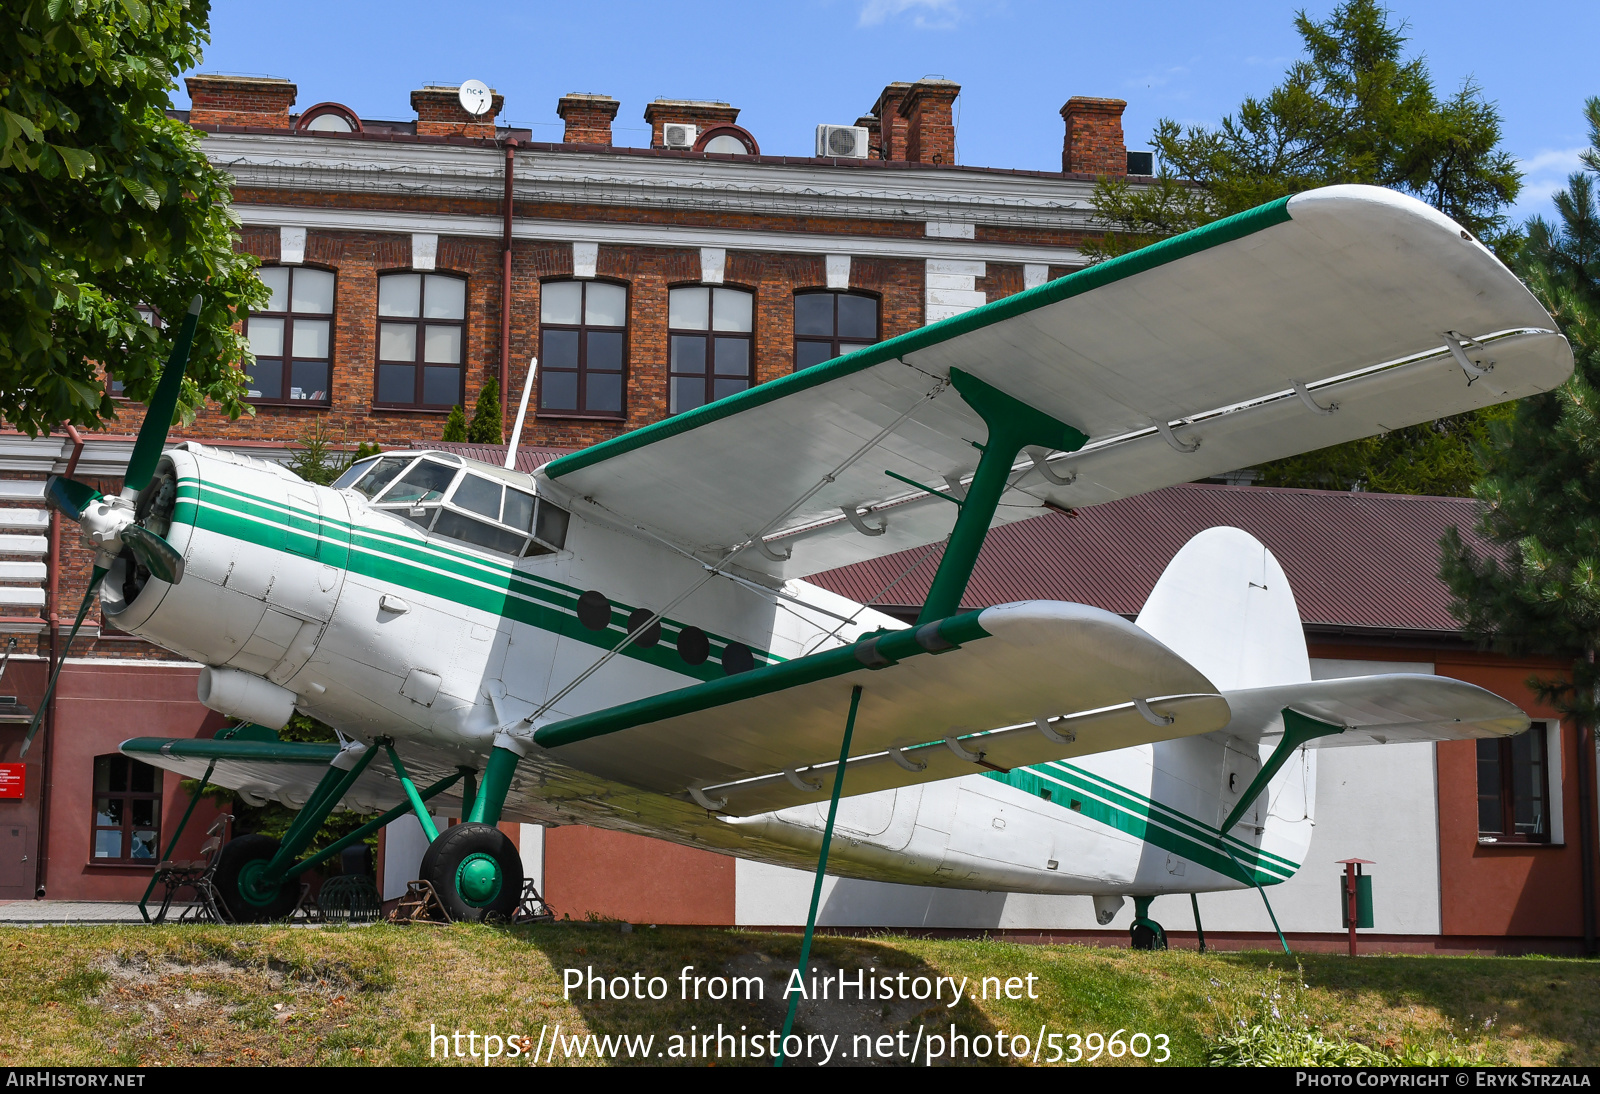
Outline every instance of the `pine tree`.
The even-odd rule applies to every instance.
[[[485,383],[479,394],[471,421],[467,428],[466,439],[472,443],[497,445],[503,443],[502,424],[502,414],[498,381],[492,375]]]
[[[449,443],[463,443],[467,441],[467,422],[461,405],[457,404],[452,409],[446,421],[440,440]]]
[[[1454,611],[1468,633],[1508,654],[1553,656],[1571,662],[1567,678],[1529,681],[1539,695],[1579,728],[1580,817],[1584,830],[1585,935],[1591,954],[1595,949],[1592,865],[1595,738],[1600,667],[1595,662],[1600,645],[1600,205],[1596,201],[1594,174],[1600,173],[1600,97],[1586,103],[1591,145],[1582,159],[1589,172],[1572,175],[1565,191],[1555,196],[1559,224],[1531,221],[1517,261],[1518,270],[1556,320],[1575,352],[1575,374],[1560,389],[1520,401],[1509,421],[1495,424],[1480,451],[1485,473],[1473,491],[1483,506],[1478,529],[1493,547],[1483,555],[1466,545],[1453,527],[1444,538],[1441,574],[1456,599]]]

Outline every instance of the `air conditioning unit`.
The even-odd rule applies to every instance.
[[[698,136],[698,128],[694,125],[683,123],[666,123],[663,127],[663,143],[665,147],[675,149],[692,149]]]
[[[816,156],[823,158],[869,158],[869,130],[863,126],[822,125],[816,126]]]
[[[1128,150],[1126,156],[1127,174],[1133,176],[1151,176],[1155,175],[1154,162],[1154,153],[1150,151],[1140,151]]]

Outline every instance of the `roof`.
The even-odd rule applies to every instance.
[[[1169,561],[1192,536],[1212,526],[1231,525],[1252,533],[1274,553],[1290,579],[1303,623],[1310,629],[1373,634],[1459,634],[1459,625],[1450,613],[1451,595],[1438,576],[1441,537],[1449,526],[1458,526],[1465,541],[1482,550],[1489,549],[1476,532],[1477,503],[1473,499],[1199,484],[1187,484],[1075,511],[1073,516],[1055,513],[996,528],[990,533],[962,602],[963,610],[1035,598],[1081,602],[1131,617],[1137,614]],[[936,546],[887,556],[817,575],[811,581],[859,602],[879,598],[879,606],[905,608],[922,603],[942,549]],[[897,577],[902,579],[886,594],[880,591]]]
[[[1438,576],[1440,540],[1447,527],[1457,526],[1464,541],[1484,553],[1493,550],[1476,532],[1477,504],[1473,499],[1203,484],[1184,484],[1063,514],[1053,513],[992,529],[960,606],[965,610],[1037,598],[1082,603],[1131,617],[1137,615],[1165,567],[1188,540],[1207,528],[1225,524],[1248,531],[1271,549],[1290,579],[1303,623],[1312,630],[1378,635],[1459,635],[1459,625],[1449,612],[1450,593]],[[942,550],[937,545],[901,552],[815,575],[807,580],[855,600],[912,615],[925,598]],[[505,445],[426,444],[495,465],[503,463]],[[569,449],[521,447],[517,469],[528,472]]]
[[[437,442],[416,442],[411,445],[411,449],[449,452],[498,467],[504,464],[507,445]],[[568,454],[573,449],[520,445],[517,453],[516,470],[531,474],[540,466],[559,456]]]

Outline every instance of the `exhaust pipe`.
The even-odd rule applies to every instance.
[[[201,670],[197,688],[199,701],[212,710],[275,730],[284,727],[294,712],[297,696],[289,690],[255,675],[237,669],[207,666]]]

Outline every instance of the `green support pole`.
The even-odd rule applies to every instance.
[[[290,867],[285,873],[285,880],[291,879],[324,861],[333,857],[343,850],[412,810],[412,804],[408,800],[376,818],[312,856]],[[419,793],[419,797],[425,802],[448,789],[463,777],[459,772],[439,781]]]
[[[383,746],[388,754],[405,791],[409,803],[430,843],[438,838],[438,829],[429,813],[419,792],[407,773],[391,742],[386,742]]]
[[[1264,889],[1253,872],[1246,871],[1240,863],[1227,843],[1227,838],[1224,832],[1220,843],[1223,849],[1240,873],[1241,879],[1251,882],[1257,890],[1263,901],[1281,945],[1286,955],[1290,954],[1290,950],[1276,918]]]
[[[1198,940],[1198,952],[1206,953],[1206,946],[1196,893],[1191,892],[1191,902]]]
[[[492,749],[484,771],[483,779],[468,819],[474,823],[494,824],[498,823],[514,772],[521,757],[518,753],[508,748],[496,746]]]
[[[1324,736],[1343,733],[1345,728],[1317,720],[1286,708],[1281,711],[1285,727],[1283,736],[1272,754],[1249,785],[1221,827],[1223,833],[1229,832],[1269,784],[1271,780],[1297,748],[1311,740]]]
[[[463,820],[470,816],[475,805],[477,794],[477,786],[476,769],[462,766],[457,769],[463,781],[463,787],[461,813]]]
[[[183,831],[215,768],[216,760],[212,760],[197,787],[163,856],[158,861],[158,867],[160,862],[169,860]],[[151,879],[138,905],[142,917],[146,923],[151,922],[146,905],[156,883],[156,873],[153,872]]]
[[[920,625],[956,614],[997,508],[1008,485],[1012,467],[1023,448],[1033,445],[1060,451],[1075,451],[1089,440],[1086,435],[961,370],[952,367],[949,378],[965,402],[984,420],[989,432],[974,478],[967,490],[951,536],[918,619]]]
[[[863,688],[857,684],[852,690],[850,705],[823,838],[798,968],[803,982],[809,960],[825,871],[854,726]],[[797,1013],[799,994],[792,994],[774,1067],[782,1068],[785,1057],[783,1044],[791,1033]]]
[[[313,842],[320,827],[377,754],[377,747],[368,747],[347,771],[331,765],[312,798],[297,816],[272,858],[260,872],[260,883],[280,883],[296,858]]]

